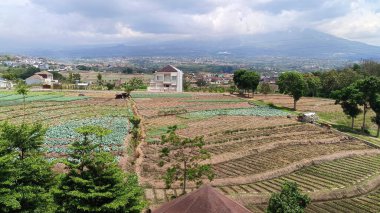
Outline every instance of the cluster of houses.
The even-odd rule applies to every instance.
[[[225,86],[226,87],[233,84],[233,73],[190,73],[186,74],[181,70],[171,65],[167,65],[153,74],[153,77],[149,83],[148,91],[153,92],[183,92],[183,81],[189,82],[192,87],[198,87],[198,82],[201,80],[207,85]],[[53,74],[45,70],[44,71],[38,72],[31,76],[26,79],[25,82],[28,85],[42,85],[43,88],[54,88],[55,85],[59,85],[58,80],[54,80]],[[265,82],[270,84],[275,85],[278,79],[277,75],[268,76],[264,75],[261,78],[261,82]],[[0,88],[5,89],[9,89],[13,87],[13,83],[4,79],[0,78]],[[89,86],[89,83],[83,83],[77,82],[77,86],[81,88],[83,87],[86,88]],[[38,68],[50,69],[47,67],[41,67],[38,64]],[[120,84],[122,83],[120,79],[120,82],[115,82],[115,84],[119,83]]]
[[[152,79],[149,84],[148,91],[155,92],[163,92],[167,91],[178,92],[183,92],[183,79],[188,82],[189,82],[192,87],[197,87],[200,80],[204,82],[206,85],[229,86],[233,83],[233,73],[191,73],[185,74],[179,69],[171,65],[169,65],[155,72]],[[278,75],[277,74],[273,75],[265,75],[261,76],[261,83],[269,83],[273,91],[277,91],[277,87],[276,83],[278,79]]]
[[[28,85],[42,85],[44,89],[45,88],[53,88],[54,83],[55,84],[58,84],[58,80],[54,80],[53,78],[53,74],[49,73],[51,72],[44,71],[40,71],[42,72],[38,72],[26,79],[25,82]],[[7,80],[3,78],[0,78],[0,89],[10,89],[14,87],[14,83],[11,81]]]
[[[36,60],[18,59],[19,60],[11,61],[2,61],[1,63],[6,66],[9,67],[19,67],[27,65],[28,66],[29,65],[38,68],[43,71],[70,71],[76,68],[74,67],[76,66],[62,64],[58,64],[49,62],[42,60]]]

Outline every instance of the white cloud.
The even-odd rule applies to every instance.
[[[351,3],[351,11],[345,15],[334,19],[325,21],[317,25],[317,29],[332,34],[336,36],[341,37],[352,40],[360,41],[376,45],[380,45],[380,11],[378,10],[380,5],[375,6],[371,4],[366,4],[362,1],[359,1]]]
[[[227,34],[231,35],[236,34],[252,34],[269,32],[273,31],[284,30],[290,27],[294,26],[294,21],[296,20],[300,13],[296,11],[283,11],[279,14],[274,15],[267,12],[261,11],[256,11],[246,7],[243,5],[230,5],[226,7],[219,7],[210,13],[206,14],[196,15],[193,18],[195,26],[200,26],[209,33],[220,34]]]
[[[355,0],[351,1],[343,0],[310,0],[306,2],[301,2],[297,0],[258,0],[254,1],[250,0],[196,0],[164,0],[160,1],[152,0],[112,0],[106,1],[98,0],[0,0],[0,47],[23,47],[27,46],[48,47],[72,45],[133,42],[142,39],[155,39],[159,40],[207,36],[218,36],[218,37],[272,32],[294,28],[311,28],[349,39],[380,45],[380,0]]]

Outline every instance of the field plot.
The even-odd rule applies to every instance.
[[[186,93],[184,94],[148,94],[138,93],[132,95],[136,102],[141,115],[147,118],[158,117],[160,112],[171,111],[175,112],[176,111],[185,110],[185,112],[204,111],[204,110],[221,109],[248,108],[253,107],[246,101],[240,101],[242,100],[230,96],[226,96],[218,94],[213,94],[203,95]]]
[[[359,184],[366,181],[380,173],[380,154],[374,155],[368,155],[344,158],[324,163],[318,165],[310,166],[287,175],[276,178],[249,184],[240,184],[220,187],[221,190],[227,194],[237,194],[252,193],[256,194],[265,193],[271,193],[279,191],[284,181],[292,181],[296,182],[301,190],[307,192],[313,192],[331,190],[345,188],[355,184]]]
[[[310,112],[316,112],[320,119],[336,124],[347,129],[351,128],[351,118],[344,114],[342,109],[340,105],[335,105],[335,101],[331,99],[320,98],[302,97],[297,103],[297,111]],[[291,108],[293,107],[293,100],[290,96],[277,94],[275,95],[256,95],[254,99],[262,101],[266,103],[272,103],[276,105]],[[369,129],[374,136],[375,136],[377,128],[376,124],[367,119],[366,125]],[[354,127],[360,130],[363,120],[363,114],[359,114],[355,120]],[[375,113],[370,109],[367,113],[367,118],[375,116]]]
[[[282,183],[286,180],[297,182],[303,192],[310,193],[329,193],[335,190],[346,190],[353,186],[363,184],[380,175],[380,151],[364,142],[342,134],[334,130],[327,129],[311,124],[304,124],[296,121],[293,115],[287,118],[288,112],[264,106],[254,106],[239,98],[221,95],[204,95],[193,93],[191,98],[187,97],[135,98],[140,112],[145,116],[144,122],[147,132],[146,143],[142,146],[144,157],[141,165],[140,176],[142,184],[146,186],[146,196],[154,205],[170,200],[171,196],[180,194],[181,190],[177,188],[165,189],[161,177],[166,170],[158,166],[160,145],[152,142],[159,141],[159,136],[165,133],[169,125],[178,125],[178,135],[186,137],[204,136],[206,144],[205,148],[211,153],[211,159],[206,162],[212,164],[216,177],[211,183],[222,192],[234,198],[255,196],[262,197],[268,197],[271,193],[279,191]],[[340,110],[340,106],[334,105],[333,101],[326,99],[306,99],[299,104],[301,110],[312,111],[329,109],[331,111]],[[292,107],[292,100],[287,96],[271,96],[272,102],[279,105],[287,103]],[[169,108],[185,109],[188,111],[159,117],[158,112]],[[265,210],[266,204],[262,205],[253,204],[243,199],[245,205],[254,211],[261,212]],[[256,96],[255,99],[263,99],[270,96]],[[195,189],[190,186],[189,191]],[[311,206],[320,205],[316,203]]]
[[[371,212],[380,212],[380,189],[377,190],[364,196],[360,196],[355,198],[338,200],[325,202],[320,202],[312,203],[306,210],[306,212],[312,212],[310,213],[319,212],[331,212],[335,213],[354,212],[360,213]]]
[[[131,125],[127,119],[120,117],[102,117],[100,118],[89,118],[85,119],[66,122],[65,124],[60,125],[49,128],[46,134],[45,143],[48,148],[47,151],[50,156],[59,156],[66,155],[68,152],[67,146],[75,140],[79,138],[79,134],[75,132],[75,129],[82,126],[91,125],[101,126],[104,128],[110,129],[112,132],[100,140],[99,138],[90,138],[100,145],[99,148],[105,151],[112,152],[117,156],[121,156],[125,150],[125,136],[127,135]]]
[[[335,104],[334,100],[321,98],[303,97],[297,102],[297,110],[300,111],[326,112],[339,112],[341,111],[341,107],[339,105],[335,105]],[[257,94],[259,95],[255,95],[254,99],[263,101],[267,103],[273,103],[273,104],[289,108],[293,108],[293,98],[287,95],[263,95]]]
[[[31,95],[29,95],[25,98],[25,102],[27,103],[36,102],[61,102],[81,100],[87,99],[89,97],[81,96],[64,96],[63,94],[55,93],[43,93],[41,94],[35,93]],[[0,94],[0,107],[5,106],[11,106],[23,104],[24,100],[22,95],[14,94],[10,93],[6,94]]]
[[[86,93],[86,96],[80,96],[76,93],[48,92],[31,92],[26,98],[26,106],[24,112],[23,100],[22,96],[11,93],[0,93],[0,122],[7,121],[13,123],[19,123],[23,122],[30,123],[34,123],[39,122],[48,128],[46,135],[45,142],[46,151],[48,152],[47,157],[53,159],[66,156],[68,151],[67,146],[80,136],[74,132],[75,128],[87,125],[98,125],[112,130],[111,134],[103,138],[102,141],[97,141],[100,145],[101,149],[111,152],[120,158],[126,155],[127,147],[127,143],[126,139],[131,125],[128,119],[133,113],[129,102],[124,100],[114,100],[114,93],[98,93],[94,92],[90,93]]]

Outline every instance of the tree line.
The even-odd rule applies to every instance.
[[[320,97],[331,98],[335,100],[336,104],[340,104],[344,113],[352,119],[351,127],[354,128],[354,120],[359,114],[363,113],[363,122],[361,128],[363,132],[367,132],[366,121],[366,117],[368,110],[372,109],[376,115],[370,119],[378,126],[377,137],[379,136],[380,132],[380,63],[372,61],[363,61],[360,65],[358,64],[338,70],[332,70],[324,72],[319,72],[303,73],[292,71],[281,73],[277,82],[278,88],[280,93],[287,94],[293,98],[294,104],[293,109],[297,110],[297,103],[301,98],[306,96],[311,97]],[[259,84],[260,76],[257,72],[244,70],[238,70],[234,72],[234,83],[237,89],[242,93],[251,92],[254,94]],[[264,82],[261,86],[260,91],[265,94],[270,92],[270,88]]]

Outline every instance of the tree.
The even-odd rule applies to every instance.
[[[363,118],[362,131],[365,131],[366,127],[365,122],[366,124],[366,114],[368,110],[370,107],[370,103],[374,101],[376,98],[376,94],[380,92],[380,82],[378,78],[372,76],[364,79],[359,80],[352,85],[357,88],[360,93],[360,95],[358,98],[358,103],[363,106]]]
[[[290,182],[286,181],[283,185],[280,193],[273,193],[269,201],[269,204],[267,210],[268,213],[302,213],[305,211],[304,210],[311,201],[311,199],[306,195],[299,192],[297,185],[295,182]]]
[[[0,164],[5,164],[0,170],[5,176],[11,176],[8,181],[4,183],[0,177],[0,193],[6,198],[5,202],[0,202],[0,208],[2,212],[54,212],[53,200],[52,198],[51,189],[55,184],[54,175],[51,170],[51,164],[47,162],[41,151],[43,141],[46,129],[43,128],[41,124],[36,124],[30,125],[23,123],[20,126],[7,123],[1,124],[0,145]],[[10,168],[7,162],[12,163]]]
[[[2,78],[3,78],[7,80],[16,80],[17,78],[16,74],[9,72],[5,72],[7,73],[2,74]]]
[[[372,60],[364,60],[362,63],[361,67],[361,71],[367,76],[376,76],[380,77],[380,63],[376,62]]]
[[[87,71],[91,70],[91,67],[83,65],[78,65],[75,67],[79,70]]]
[[[183,78],[182,82],[183,80],[182,84],[183,82],[183,87],[184,91],[188,91],[190,89],[191,83],[190,81],[186,80],[186,78]]]
[[[25,70],[26,71],[22,73],[18,76],[22,79],[25,79],[35,74],[36,73],[41,71],[40,69],[33,66],[30,66]]]
[[[102,86],[103,84],[102,77],[101,73],[98,73],[97,76],[97,82],[99,86]]]
[[[53,74],[53,78],[54,80],[58,80],[58,81],[62,82],[67,80],[66,77],[65,77],[60,73],[56,71],[52,71],[54,72],[50,72]]]
[[[61,175],[61,181],[54,194],[55,201],[59,206],[59,212],[140,212],[146,206],[143,196],[143,190],[138,184],[137,176],[133,174],[126,174],[119,168],[114,156],[109,153],[105,152],[100,149],[99,144],[96,144],[90,139],[94,137],[103,137],[111,132],[107,129],[97,126],[84,126],[75,130],[83,137],[73,143],[70,148],[71,152],[68,159],[65,163],[69,173]]]
[[[207,82],[202,78],[200,78],[196,80],[196,85],[199,87],[203,87],[207,85]]]
[[[361,66],[359,64],[355,63],[354,63],[352,67],[353,71],[357,71],[357,72],[361,71]]]
[[[261,93],[265,95],[266,95],[272,92],[272,90],[269,83],[265,82],[264,82],[260,85],[259,92]]]
[[[239,90],[243,90],[244,89],[242,77],[247,71],[248,70],[241,69],[234,72],[234,74],[233,79],[234,83]]]
[[[376,137],[379,137],[380,131],[380,114],[377,114],[371,118],[371,121],[377,125],[377,130]]]
[[[245,72],[240,78],[240,86],[245,90],[250,90],[252,91],[252,95],[253,97],[254,93],[256,90],[260,80],[260,75],[256,72]]]
[[[377,132],[376,137],[379,137],[380,131],[380,95],[378,94],[376,94],[374,98],[372,98],[369,104],[370,104],[370,106],[375,113],[376,114],[375,116],[371,118],[371,121],[376,124],[378,128],[377,127]]]
[[[165,146],[161,150],[161,152],[159,166],[164,166],[165,162],[171,162],[163,178],[167,188],[171,188],[172,184],[179,182],[182,189],[182,194],[186,194],[187,181],[193,182],[199,187],[202,183],[202,178],[207,177],[211,181],[214,177],[214,172],[213,172],[210,164],[200,164],[200,162],[210,158],[209,153],[202,147],[205,145],[203,137],[196,137],[192,139],[188,138],[182,139],[176,133],[177,126],[172,126],[168,128],[167,135],[162,135],[161,140],[161,144]]]
[[[17,85],[16,90],[16,91],[18,94],[23,96],[23,122],[25,118],[26,108],[26,97],[29,91],[29,87],[24,83],[22,82],[21,84],[21,82]]]
[[[72,73],[72,83],[80,82],[81,81],[81,77],[80,73]]]
[[[303,96],[306,88],[306,83],[301,73],[296,72],[292,71],[294,72],[288,72],[282,73],[279,77],[278,85],[281,93],[287,94],[293,97],[294,101],[294,110],[296,110],[296,104],[299,99]]]
[[[306,82],[307,87],[306,91],[306,95],[309,96],[313,97],[318,96],[318,93],[321,87],[321,79],[317,76],[312,75],[314,74],[309,73],[304,75]]]
[[[29,154],[35,154],[31,152],[37,150],[42,146],[46,129],[44,129],[42,125],[38,123],[31,125],[23,123],[19,126],[11,124],[6,122],[2,124],[1,129],[0,137],[8,143],[7,145],[19,153],[19,157],[22,161]]]
[[[339,75],[337,71],[335,70],[330,70],[332,71],[324,72],[322,73],[320,77],[321,81],[321,92],[324,97],[330,97],[330,96],[334,90],[335,91],[340,89],[342,89],[338,87],[339,83]]]
[[[238,90],[236,86],[235,85],[231,85],[228,89],[228,92],[231,94],[235,94],[233,93],[238,92]]]
[[[340,104],[345,114],[351,117],[352,121],[351,124],[351,128],[354,129],[354,120],[362,111],[358,106],[360,102],[361,104],[360,97],[361,99],[361,94],[358,89],[353,86],[355,85],[351,85],[351,86],[344,88],[345,89],[335,91],[333,95],[336,101],[335,104]]]
[[[246,70],[241,69],[234,72],[234,76],[233,79],[234,83],[239,90],[247,91],[251,90],[253,95],[256,90],[260,80],[260,75],[256,72],[250,72]]]
[[[16,152],[8,150],[8,146],[4,146],[4,141],[0,140],[0,197],[3,199],[0,199],[0,212],[12,212],[13,210],[20,209],[20,205],[19,200],[22,196],[18,191],[14,190],[17,185],[17,168],[15,168],[16,158]]]
[[[115,88],[115,84],[113,83],[108,82],[106,85],[108,91],[109,90],[113,90]]]
[[[127,94],[128,98],[129,97],[131,92],[144,86],[144,83],[142,78],[134,77],[128,80],[130,81],[127,82],[122,86],[124,90]]]

